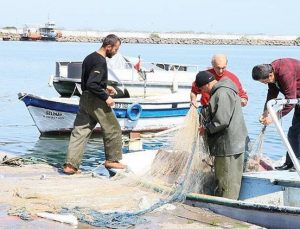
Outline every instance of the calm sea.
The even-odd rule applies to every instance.
[[[49,75],[55,74],[55,61],[82,61],[85,56],[99,48],[100,43],[67,43],[45,42],[24,42],[0,41],[0,151],[5,151],[20,155],[30,155],[47,159],[53,162],[63,163],[68,143],[69,136],[47,137],[41,137],[30,116],[23,102],[17,100],[17,93],[22,92],[51,97],[59,96],[54,89],[48,86]],[[264,103],[267,90],[266,86],[253,81],[251,77],[251,69],[255,64],[268,63],[277,58],[290,57],[300,59],[300,47],[262,46],[233,46],[183,45],[161,45],[139,44],[122,44],[120,51],[123,55],[132,56],[140,55],[145,61],[166,62],[198,65],[203,69],[209,68],[212,55],[216,53],[225,53],[229,58],[228,69],[238,75],[249,96],[249,105],[243,109],[249,133],[251,140],[255,140],[262,127],[258,121]],[[285,149],[273,125],[267,128],[264,145],[264,153],[273,159],[278,159],[284,155]],[[97,136],[90,139],[88,143],[83,165],[86,168],[97,165],[99,159],[103,159],[103,149],[102,140]],[[144,148],[158,148],[166,143],[167,137],[144,141]],[[282,122],[285,131],[288,130],[292,115],[290,113]]]

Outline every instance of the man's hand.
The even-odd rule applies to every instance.
[[[190,97],[191,105],[192,105],[196,108],[198,108],[197,99],[197,95],[192,92],[190,92]]]
[[[109,107],[113,107],[115,104],[115,103],[112,97],[109,96],[107,100],[106,101],[106,102]]]
[[[273,118],[269,117],[268,112],[267,114],[266,112],[262,114],[259,120],[261,124],[266,125],[268,125],[272,123],[272,119]]]
[[[204,126],[199,126],[198,131],[199,129],[199,134],[200,136],[204,136],[205,132],[205,130]]]
[[[241,105],[242,107],[246,106],[248,101],[247,100],[246,98],[241,98]]]
[[[116,95],[117,93],[117,91],[115,90],[116,89],[111,86],[107,86],[106,90],[109,95]]]

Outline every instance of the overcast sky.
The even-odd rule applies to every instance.
[[[141,0],[83,0],[52,0],[48,1],[38,0],[1,0],[0,17],[0,27],[11,26],[22,28],[25,24],[30,25],[37,25],[46,23],[48,18],[53,19],[58,27],[71,30],[123,31],[173,32],[198,32],[222,34],[258,34],[281,35],[300,35],[300,0],[198,0],[149,0],[145,1]]]

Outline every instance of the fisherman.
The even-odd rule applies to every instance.
[[[241,107],[241,100],[238,94],[238,90],[232,81],[225,77],[217,81],[212,73],[208,71],[201,71],[196,75],[195,84],[202,92],[209,94],[210,98],[206,111],[203,115],[204,122],[201,124],[199,129],[200,135],[206,135],[210,153],[214,158],[214,168],[217,187],[215,195],[233,199],[238,199],[241,185],[244,161],[244,153],[247,149],[248,145],[248,135]]]
[[[300,98],[300,61],[295,59],[289,58],[283,58],[275,60],[270,64],[263,64],[254,66],[252,70],[252,78],[255,80],[268,85],[268,92],[262,115],[259,120],[263,125],[268,125],[273,122],[268,113],[267,108],[267,103],[269,100],[277,98],[280,91],[284,95],[285,99],[293,99]],[[289,129],[288,134],[288,139],[294,152],[296,157],[300,158],[299,144],[300,134],[300,109],[299,105],[285,105],[281,112],[282,117],[286,115],[294,108],[295,108],[292,125]],[[288,153],[287,152],[285,163],[280,166],[274,168],[280,170],[287,170],[293,168],[293,163]]]
[[[81,98],[80,96],[79,110],[74,123],[74,128],[71,134],[66,160],[64,166],[64,173],[69,174],[73,174],[78,171],[83,155],[85,146],[93,130],[97,123],[100,123],[102,129],[105,155],[106,160],[104,164],[106,168],[113,168],[122,169],[127,167],[118,161],[122,159],[122,135],[120,126],[112,110],[115,103],[111,95],[115,94],[116,92],[114,88],[107,85],[108,75],[106,57],[111,58],[116,54],[121,44],[120,40],[115,34],[111,34],[104,38],[101,48],[97,51],[92,53],[85,58],[82,65],[81,87],[83,92]]]
[[[226,77],[232,80],[238,89],[238,94],[241,98],[241,104],[242,106],[246,106],[248,101],[248,97],[246,92],[243,88],[237,76],[231,72],[227,70],[226,70],[228,62],[227,57],[223,54],[215,54],[212,58],[211,62],[212,66],[213,67],[207,70],[211,73],[212,73],[217,81],[223,78],[224,77]],[[193,82],[192,87],[190,94],[191,103],[196,107],[198,107],[197,100],[197,95],[199,94],[203,95],[201,97],[200,103],[204,106],[208,105],[209,99],[210,97],[208,93],[200,91],[195,82]]]

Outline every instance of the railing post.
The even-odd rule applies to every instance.
[[[300,165],[298,160],[284,132],[277,117],[275,109],[273,108],[275,105],[292,104],[297,104],[299,101],[299,99],[293,99],[289,100],[283,99],[277,99],[279,100],[271,99],[267,104],[267,108],[270,115],[275,125],[277,130],[283,141],[283,142],[287,149],[290,157],[299,176],[300,176]]]

